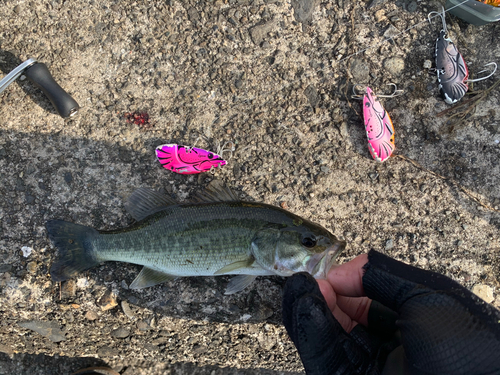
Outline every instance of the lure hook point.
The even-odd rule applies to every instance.
[[[387,98],[392,98],[400,95],[404,93],[404,90],[399,90],[397,89],[397,85],[393,83],[388,83],[387,85],[393,86],[394,90],[391,94],[387,95],[380,94],[374,94],[378,97]],[[366,86],[362,84],[356,84],[354,85],[353,86],[353,94],[351,97],[352,99],[361,100],[363,97],[363,95],[357,94],[356,91],[356,87],[359,86]]]
[[[489,78],[495,73],[497,69],[497,64],[494,62],[490,62],[492,63],[485,64],[484,67],[491,65],[494,65],[494,69],[488,76],[466,81],[465,82],[469,83],[474,82],[478,82]],[[479,74],[487,71],[489,69],[485,69],[479,72],[477,73]]]

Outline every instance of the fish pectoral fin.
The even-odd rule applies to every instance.
[[[174,200],[160,193],[148,188],[142,187],[133,192],[125,204],[126,210],[133,216],[135,220],[140,221],[148,216],[161,210],[168,206],[178,204]]]
[[[252,256],[244,260],[234,262],[223,267],[215,272],[214,271],[214,275],[220,275],[227,274],[233,271],[243,268],[247,268],[251,266],[255,262],[255,258]]]
[[[176,277],[169,274],[154,270],[145,266],[134,280],[129,287],[131,289],[140,289],[153,286],[173,279]]]
[[[238,292],[244,289],[254,281],[256,277],[255,275],[240,275],[233,277],[229,282],[226,289],[226,290],[224,294],[226,295],[230,295]]]

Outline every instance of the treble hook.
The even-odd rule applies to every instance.
[[[404,90],[399,90],[397,89],[397,85],[393,83],[389,83],[386,85],[394,86],[394,91],[389,95],[382,95],[374,94],[378,97],[386,98],[390,98],[398,96],[404,93]],[[362,84],[355,84],[353,87],[353,95],[350,97],[353,99],[359,100],[363,99],[363,95],[360,95],[356,93],[356,87],[359,86],[366,86]]]
[[[464,81],[467,83],[474,82],[478,82],[489,78],[495,73],[497,69],[497,64],[494,62],[492,62],[485,65],[483,66],[485,67],[490,65],[494,65],[495,67],[492,73],[485,77],[483,77],[471,80],[471,79]],[[476,74],[479,74],[488,70],[489,69],[485,69],[481,71]]]
[[[443,27],[443,31],[447,34],[447,27],[445,19],[445,11],[443,6],[442,8],[442,13],[441,13],[437,11],[433,11],[428,14],[428,21],[432,24],[431,14],[435,14],[441,18]],[[434,18],[433,16],[432,18]]]

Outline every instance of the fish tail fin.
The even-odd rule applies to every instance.
[[[51,276],[54,281],[64,281],[76,274],[99,264],[100,262],[97,258],[92,243],[92,239],[99,235],[98,231],[92,228],[60,220],[51,220],[46,223],[49,238],[58,251],[58,256],[51,266],[50,272]]]

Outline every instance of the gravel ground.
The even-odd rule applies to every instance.
[[[247,290],[232,296],[223,296],[228,277],[180,279],[140,291],[127,289],[140,268],[131,264],[107,263],[60,285],[51,281],[48,269],[55,254],[46,237],[45,220],[59,218],[102,229],[117,229],[133,223],[122,203],[138,186],[158,188],[182,202],[214,178],[210,173],[188,177],[169,173],[155,159],[154,148],[163,143],[193,144],[213,151],[228,141],[236,146],[228,165],[216,171],[214,175],[253,200],[278,205],[322,225],[349,243],[339,263],[374,248],[412,265],[446,274],[500,308],[500,246],[498,237],[500,196],[500,90],[493,90],[461,124],[449,115],[435,116],[449,107],[439,96],[436,79],[423,67],[432,57],[441,22],[425,23],[427,13],[441,5],[434,1],[330,1],[308,0],[115,1],[5,0],[0,21],[0,70],[6,73],[30,56],[46,63],[56,80],[81,104],[81,111],[72,119],[59,118],[46,97],[27,80],[19,80],[0,95],[0,374],[64,374],[86,366],[108,364],[123,374],[292,374],[304,371],[297,354],[281,323],[281,294],[284,278],[261,277]],[[379,93],[394,81],[406,94],[382,101],[395,124],[398,156],[380,164],[370,159],[358,101],[350,99],[352,83],[367,83]],[[450,36],[457,43],[472,73],[491,61],[500,62],[499,23],[475,28],[454,17],[447,17]],[[127,122],[125,114],[137,111],[149,113],[150,127]],[[473,85],[476,90],[488,89],[495,81],[495,77]],[[384,44],[380,42],[422,21],[420,25]],[[357,51],[372,45],[378,46],[354,56]]]

